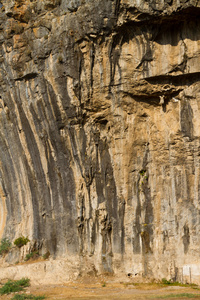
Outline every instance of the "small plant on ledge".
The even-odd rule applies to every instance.
[[[50,254],[50,252],[48,250],[43,256],[44,261],[45,260],[49,258]]]
[[[17,238],[14,242],[15,245],[19,248],[20,248],[25,245],[29,242],[31,241],[27,238],[29,237],[20,236],[22,237]]]
[[[25,261],[27,261],[31,259],[34,260],[38,258],[39,256],[39,251],[35,251],[33,252],[28,253],[30,254],[26,254],[26,256],[24,260]]]
[[[3,238],[0,243],[0,255],[8,253],[11,247],[11,241],[10,243],[9,239],[5,238]]]

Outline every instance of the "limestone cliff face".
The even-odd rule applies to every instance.
[[[0,237],[8,237],[13,240],[23,234],[31,240],[30,247],[38,247],[42,254],[49,250],[53,257],[75,257],[79,264],[80,273],[86,266],[93,266],[98,273],[105,271],[137,274],[159,278],[166,277],[178,280],[187,279],[200,282],[200,137],[200,23],[199,19],[200,2],[196,0],[150,0],[43,0],[1,0],[0,27]],[[15,254],[9,254],[6,260],[11,261]]]

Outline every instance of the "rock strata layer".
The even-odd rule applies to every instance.
[[[0,9],[0,237],[7,237],[12,241],[22,235],[29,237],[30,241],[27,247],[18,251],[13,248],[5,258],[8,263],[13,263],[35,248],[42,254],[49,252],[53,258],[71,258],[79,262],[76,269],[81,275],[85,270],[98,274],[105,272],[145,276],[160,279],[164,277],[182,281],[200,282],[200,117],[200,2],[196,0],[100,0],[1,0]]]

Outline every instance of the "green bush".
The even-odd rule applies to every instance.
[[[24,288],[29,286],[30,284],[30,279],[26,278],[22,278],[22,279],[17,281],[9,280],[4,285],[1,289],[0,287],[0,293],[1,295],[5,294],[9,294],[13,292],[15,292],[22,291]]]
[[[22,237],[17,238],[14,242],[15,245],[19,248],[20,248],[25,245],[29,242],[31,241],[27,238],[29,237],[20,236]]]
[[[31,294],[30,295],[24,294],[17,294],[12,298],[10,299],[13,300],[23,300],[27,299],[28,300],[33,300],[31,299],[36,300],[40,300],[45,299],[45,296],[35,296]]]
[[[161,282],[161,284],[166,285],[174,286],[189,287],[195,288],[198,287],[196,284],[192,283],[190,284],[186,283],[182,283],[175,281],[171,280],[173,279],[168,280],[164,278],[163,278]]]
[[[50,252],[48,251],[43,255],[43,259],[45,259],[45,260],[49,258],[50,254]]]
[[[9,240],[10,239],[5,238],[1,240],[0,245],[0,255],[7,253],[8,253],[10,249],[12,244],[11,243]]]
[[[165,278],[163,278],[162,281],[162,283],[168,285],[172,284],[172,280],[168,280]]]
[[[33,251],[35,252],[32,252],[26,255],[25,259],[23,260],[27,261],[32,258],[34,259],[38,258],[39,254],[39,252],[37,251]]]

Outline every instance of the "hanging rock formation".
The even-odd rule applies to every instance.
[[[76,270],[79,274],[92,269],[97,274],[104,272],[145,276],[155,278],[169,278],[200,283],[200,139],[200,2],[196,0],[67,0],[1,0],[0,18],[0,238],[7,237],[12,241],[21,235],[28,236],[30,240],[27,252],[35,247],[43,254],[48,251],[54,259],[76,261]],[[14,263],[22,254],[13,249],[4,259],[9,263]]]

